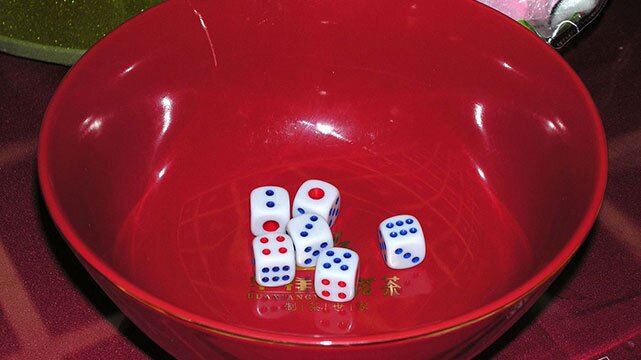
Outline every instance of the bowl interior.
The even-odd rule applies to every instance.
[[[81,257],[127,291],[155,305],[217,328],[239,333],[256,331],[267,337],[286,336],[353,341],[442,328],[502,306],[541,283],[565,262],[584,236],[586,218],[593,217],[602,189],[605,162],[601,127],[592,103],[574,74],[546,45],[508,20],[471,1],[387,3],[364,6],[339,2],[252,5],[235,2],[170,1],[132,20],[97,45],[69,73],[47,112],[40,148],[40,169],[45,197],[61,230]],[[300,269],[290,287],[260,288],[252,282],[249,192],[255,187],[271,184],[286,187],[292,197],[300,183],[311,177],[335,183],[342,195],[342,211],[333,229],[336,243],[356,250],[361,256],[359,292],[354,301],[341,305],[316,299],[311,286],[313,271]],[[406,270],[387,269],[378,248],[377,227],[382,219],[398,213],[414,214],[421,222],[427,237],[428,255],[422,265]]]

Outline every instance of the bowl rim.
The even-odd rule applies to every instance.
[[[437,336],[469,326],[493,316],[522,301],[553,279],[571,259],[587,236],[595,221],[603,201],[607,179],[607,148],[604,129],[597,109],[586,87],[570,65],[551,47],[523,26],[497,11],[475,0],[458,0],[466,6],[476,6],[479,13],[495,22],[504,22],[504,26],[511,26],[515,34],[527,41],[568,75],[589,114],[585,122],[593,127],[597,153],[595,168],[595,184],[589,204],[579,224],[566,244],[551,261],[517,287],[492,301],[460,315],[441,322],[399,331],[348,337],[315,337],[291,334],[272,333],[230,324],[204,317],[178,307],[146,291],[129,281],[108,265],[83,242],[67,218],[54,191],[52,180],[47,171],[51,154],[47,145],[50,141],[55,118],[51,115],[57,110],[67,88],[77,74],[74,68],[88,66],[96,49],[105,47],[106,42],[101,40],[89,49],[65,76],[56,90],[46,110],[39,136],[37,167],[41,191],[48,209],[59,231],[86,268],[90,267],[125,294],[147,308],[208,332],[246,341],[294,346],[351,346],[390,343]],[[182,0],[168,0],[149,9],[127,21],[112,32],[125,32],[130,24],[168,10]]]

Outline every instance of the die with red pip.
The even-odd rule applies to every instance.
[[[286,285],[294,279],[296,267],[293,242],[289,236],[285,234],[263,234],[254,238],[252,242],[255,270],[255,279],[258,284],[262,286],[271,287]]]
[[[355,296],[359,270],[359,257],[357,253],[349,249],[336,247],[325,251],[320,254],[315,271],[314,280],[314,288],[316,295],[325,300],[336,302],[346,302],[352,300]]]
[[[287,223],[290,218],[290,199],[288,191],[282,187],[272,186],[263,186],[253,190],[250,195],[250,218],[251,232],[256,236],[266,233],[285,233],[285,228]]]
[[[324,181],[311,179],[304,182],[300,187],[295,195],[292,207],[292,216],[295,217],[311,212],[321,216],[328,224],[331,227],[335,222],[340,210],[341,202],[339,191],[334,185]]]

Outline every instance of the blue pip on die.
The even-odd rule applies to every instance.
[[[410,268],[419,264],[424,260],[426,253],[426,248],[424,236],[420,223],[414,216],[408,215],[397,215],[386,219],[380,223],[378,235],[380,248],[386,263],[391,269],[403,269]]]

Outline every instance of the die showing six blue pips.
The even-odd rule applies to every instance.
[[[425,241],[422,229],[420,223],[414,216],[408,215],[396,215],[382,221],[379,226],[378,236],[380,248],[386,263],[391,269],[406,269],[417,265],[424,260],[426,253]]]
[[[293,281],[296,267],[316,267],[314,275],[314,289],[318,297],[329,301],[346,302],[354,298],[356,285],[358,281],[359,257],[354,250],[334,247],[333,238],[330,227],[334,224],[340,211],[341,199],[338,189],[333,185],[324,181],[311,179],[304,182],[297,191],[290,211],[289,195],[286,189],[276,186],[263,186],[255,189],[250,193],[251,230],[255,237],[252,243],[255,269],[255,280],[259,285],[268,287],[283,286]],[[378,228],[379,245],[386,264],[392,269],[405,269],[418,265],[424,260],[426,252],[424,235],[419,221],[412,215],[396,215],[382,221]]]

